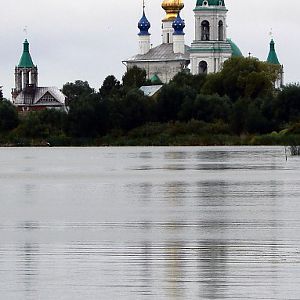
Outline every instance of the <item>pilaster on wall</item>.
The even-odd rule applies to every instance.
[[[36,88],[38,85],[38,71],[37,67],[36,67],[32,69],[30,74],[31,76],[31,84],[35,86]]]
[[[15,90],[19,92],[22,91],[23,86],[22,85],[22,71],[18,68],[16,66],[15,71]]]

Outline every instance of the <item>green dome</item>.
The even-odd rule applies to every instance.
[[[162,83],[161,79],[159,78],[157,74],[155,74],[151,77],[150,82],[151,80],[151,84],[156,85],[161,85]]]
[[[243,57],[243,55],[241,51],[237,45],[230,39],[228,39],[226,40],[230,43],[232,51],[232,57]]]
[[[197,4],[195,5],[200,6],[225,6],[225,0],[197,0]]]

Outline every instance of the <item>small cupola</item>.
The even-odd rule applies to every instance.
[[[151,25],[147,18],[145,14],[145,12],[143,9],[143,15],[139,22],[138,21],[138,25],[139,31],[140,29],[139,35],[150,35],[149,30],[151,27]]]
[[[184,35],[184,32],[183,31],[185,27],[185,22],[180,16],[180,12],[178,12],[178,14],[176,18],[173,22],[172,26],[174,30],[174,35]]]

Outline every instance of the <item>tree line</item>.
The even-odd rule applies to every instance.
[[[66,83],[61,90],[67,96],[69,109],[68,113],[60,111],[50,110],[29,113],[25,116],[18,115],[14,107],[7,101],[1,101],[0,108],[0,129],[2,140],[19,141],[31,139],[50,140],[55,144],[92,143],[97,140],[99,144],[114,144],[114,140],[134,138],[148,144],[147,140],[156,137],[154,144],[172,144],[172,138],[184,142],[184,136],[209,137],[208,144],[222,144],[222,138],[269,134],[274,136],[278,134],[291,134],[296,135],[300,133],[300,84],[291,84],[284,87],[280,90],[275,89],[274,83],[280,71],[278,67],[259,61],[254,58],[232,58],[225,62],[221,72],[207,75],[193,75],[183,72],[176,75],[170,83],[164,85],[155,97],[147,97],[140,90],[140,86],[152,84],[146,78],[146,72],[136,67],[127,71],[120,82],[113,75],[107,76],[101,87],[97,90],[91,87],[88,82],[79,80]],[[215,143],[212,136],[220,137]],[[197,144],[198,138],[192,144]]]

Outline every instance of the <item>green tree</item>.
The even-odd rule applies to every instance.
[[[17,127],[19,122],[18,114],[15,107],[9,101],[5,100],[4,100],[0,102],[0,131],[8,131],[13,129]]]
[[[164,86],[163,87],[158,96],[156,108],[157,112],[157,121],[162,122],[175,121],[179,118],[186,119],[187,117],[182,112],[182,107],[183,103],[193,102],[196,97],[196,93],[193,89],[188,86],[184,86],[178,85],[173,82],[169,84]]]
[[[127,70],[127,71],[122,78],[123,84],[126,88],[139,88],[144,85],[146,84],[146,71],[143,69],[138,68],[137,66],[133,66],[133,67]]]
[[[37,112],[30,112],[23,118],[20,124],[17,129],[17,135],[28,138],[47,138],[49,135],[49,131],[46,125],[42,123]]]
[[[150,120],[152,105],[153,102],[140,91],[136,90],[130,90],[126,95],[121,101],[120,106],[121,110],[119,115],[121,116],[121,128],[125,130],[129,130],[142,125],[146,123]]]
[[[198,95],[195,101],[194,112],[194,119],[202,120],[208,123],[214,122],[218,120],[222,120],[226,123],[229,119],[229,116],[231,112],[232,105],[228,97],[223,97],[216,95]]]
[[[0,86],[0,101],[4,100],[3,99],[3,95],[2,86]]]
[[[119,81],[112,75],[110,75],[106,77],[99,91],[101,96],[104,98],[109,96],[119,91],[121,86]]]
[[[178,86],[186,86],[191,88],[195,90],[195,92],[199,93],[200,92],[202,87],[206,81],[206,76],[204,75],[193,75],[190,73],[189,73],[182,71],[175,75],[171,82]]]
[[[68,116],[68,130],[72,136],[85,138],[96,137],[104,134],[107,132],[108,124],[109,112],[107,111],[106,102],[102,100],[100,94],[94,94],[89,96],[81,98],[72,105],[70,106],[70,110]]]
[[[221,73],[209,75],[206,82],[203,87],[202,91],[207,94],[212,94],[217,93],[220,95],[227,95],[234,101],[240,98],[254,99],[258,97],[264,97],[270,95],[274,90],[274,83],[277,78],[279,70],[277,66],[262,62],[255,58],[249,58],[233,57],[225,62]]]
[[[266,117],[263,114],[260,105],[261,105],[260,101],[250,101],[250,102],[247,109],[247,114],[245,120],[245,126],[244,130],[248,133],[254,133],[259,134],[264,133],[268,133],[270,129],[270,124]]]
[[[41,123],[46,126],[46,130],[48,134],[48,136],[56,136],[64,133],[66,129],[67,115],[65,112],[57,110],[51,109],[47,109],[36,113]]]
[[[248,106],[249,104],[247,100],[244,99],[240,99],[233,104],[232,113],[230,119],[231,126],[232,130],[235,134],[241,134],[241,133],[245,132],[245,122],[248,112]]]
[[[94,93],[95,92],[93,88],[90,87],[88,82],[86,81],[77,80],[73,83],[71,83],[69,82],[64,85],[62,91],[67,97],[67,105],[69,105],[76,101],[77,101],[82,97],[86,97]]]
[[[299,122],[300,120],[300,85],[298,84],[292,84],[285,86],[278,94],[277,98],[275,101],[276,118],[282,122]]]
[[[270,111],[265,109],[270,109],[269,102],[268,100],[258,98],[254,100],[252,99],[240,99],[234,103],[230,119],[231,121],[231,127],[234,133],[239,134],[246,133],[250,133],[263,134],[271,132],[277,129],[276,124],[273,119],[273,115]]]

